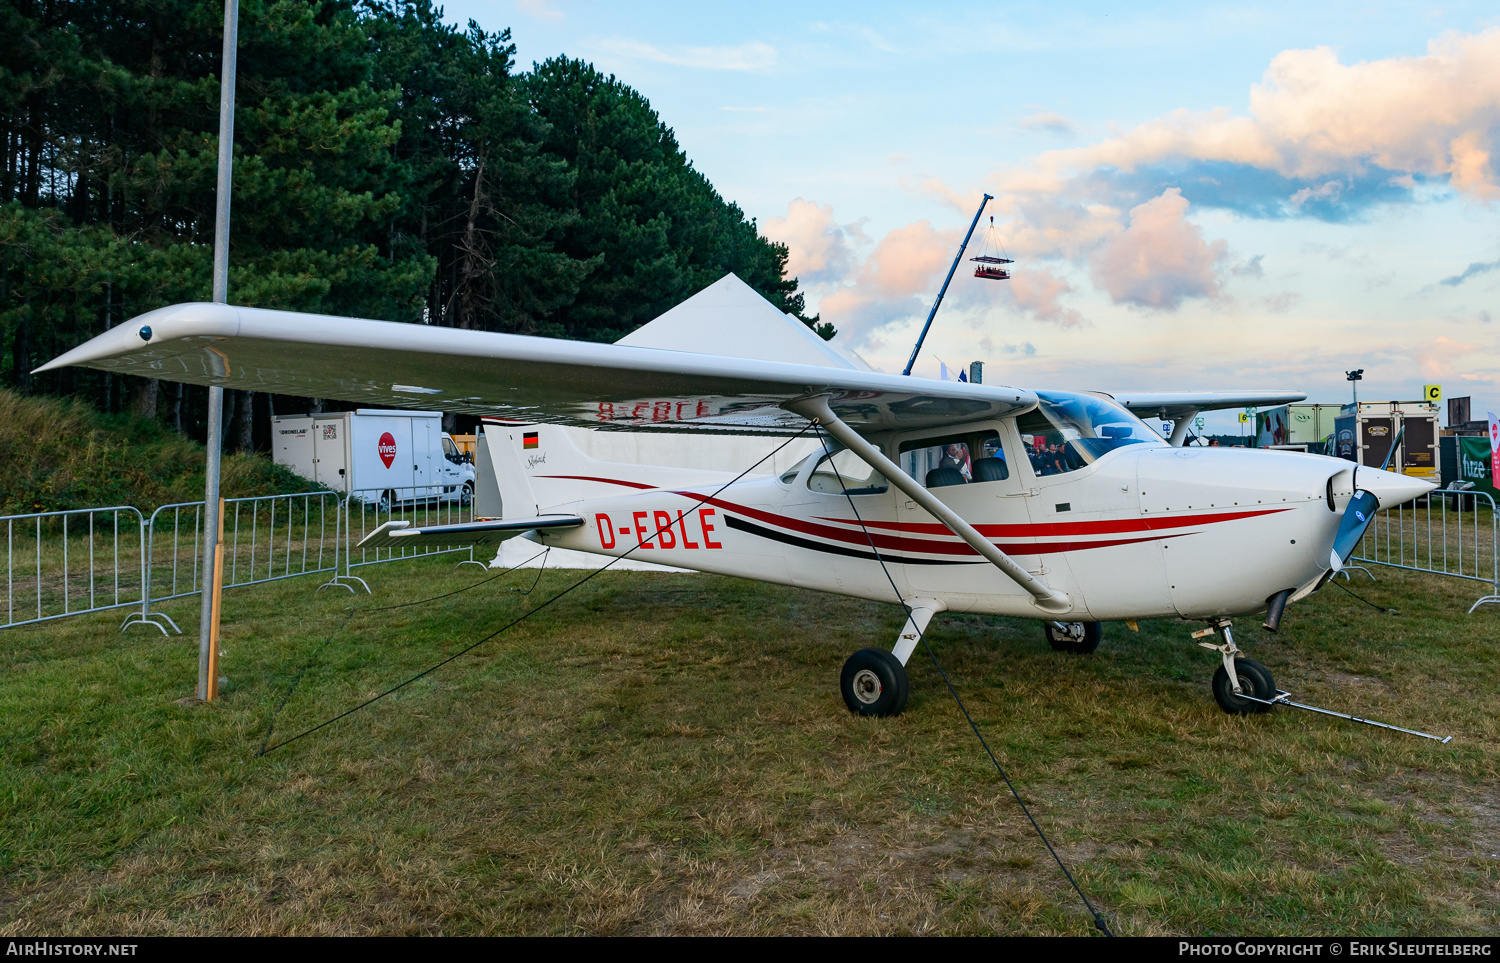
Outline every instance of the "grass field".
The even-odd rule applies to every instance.
[[[918,650],[907,712],[893,721],[853,718],[835,689],[841,662],[859,646],[891,643],[902,619],[898,608],[713,577],[609,572],[457,662],[362,712],[258,759],[269,719],[299,670],[309,667],[277,721],[274,740],[294,735],[476,640],[580,577],[573,573],[513,574],[436,603],[379,610],[461,588],[484,576],[437,558],[365,569],[376,595],[312,594],[316,579],[298,579],[225,593],[225,696],[208,708],[179,705],[196,680],[196,640],[137,629],[122,637],[115,614],[83,617],[0,634],[0,933],[1092,933],[1091,925]],[[1121,934],[1440,934],[1500,932],[1500,681],[1494,649],[1500,606],[1466,617],[1474,584],[1379,569],[1354,589],[1401,614],[1382,615],[1332,587],[1293,607],[1278,637],[1242,619],[1236,639],[1301,700],[1454,737],[1448,746],[1288,709],[1249,719],[1221,714],[1207,688],[1215,657],[1191,645],[1182,623],[1107,626],[1103,648],[1090,658],[1053,654],[1035,622],[941,615],[928,634],[979,723],[1090,896]],[[181,625],[197,625],[195,601],[166,605]]]

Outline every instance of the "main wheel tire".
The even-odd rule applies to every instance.
[[[1258,714],[1270,711],[1274,706],[1244,698],[1234,690],[1227,671],[1221,663],[1213,677],[1212,686],[1215,699],[1224,711],[1231,714]],[[1252,659],[1236,658],[1234,662],[1236,674],[1244,691],[1258,699],[1273,700],[1277,692],[1272,674],[1264,665]]]
[[[903,711],[909,695],[908,681],[904,666],[891,652],[882,649],[866,648],[856,652],[845,662],[841,675],[840,687],[844,700],[850,711],[860,715],[885,717],[897,715]]]
[[[1045,635],[1050,646],[1056,651],[1078,654],[1090,654],[1097,649],[1102,639],[1102,624],[1097,622],[1069,623],[1074,632],[1064,632],[1057,629],[1051,622],[1043,624]]]

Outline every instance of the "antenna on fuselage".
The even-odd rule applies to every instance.
[[[965,237],[958,251],[921,331],[909,360],[902,374],[908,377],[911,373],[931,324],[941,304],[943,298],[961,260],[987,202],[994,197],[986,193],[983,198]]]

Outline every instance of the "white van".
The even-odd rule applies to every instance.
[[[272,419],[274,461],[314,482],[386,508],[421,501],[457,502],[466,506],[473,500],[475,472],[471,457],[461,453],[453,439],[441,430],[441,414],[437,412],[367,409],[350,412],[281,416]]]

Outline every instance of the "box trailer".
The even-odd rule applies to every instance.
[[[442,431],[440,412],[360,409],[350,412],[280,416],[273,419],[273,461],[323,486],[367,501],[395,505],[421,500],[471,502],[475,476],[472,460],[460,452],[452,438]]]
[[[1331,404],[1290,404],[1260,411],[1256,415],[1255,447],[1327,453],[1322,444],[1335,433],[1335,421],[1343,406]]]
[[[1392,444],[1404,429],[1401,447],[1391,461],[1390,470],[1413,476],[1437,478],[1438,472],[1438,451],[1439,413],[1437,405],[1424,402],[1393,402],[1365,402],[1343,406],[1335,424],[1335,455],[1364,466],[1379,467],[1384,463]]]
[[[1343,406],[1335,404],[1295,404],[1289,406],[1289,442],[1297,444],[1317,445],[1329,439],[1336,432],[1335,422]]]

